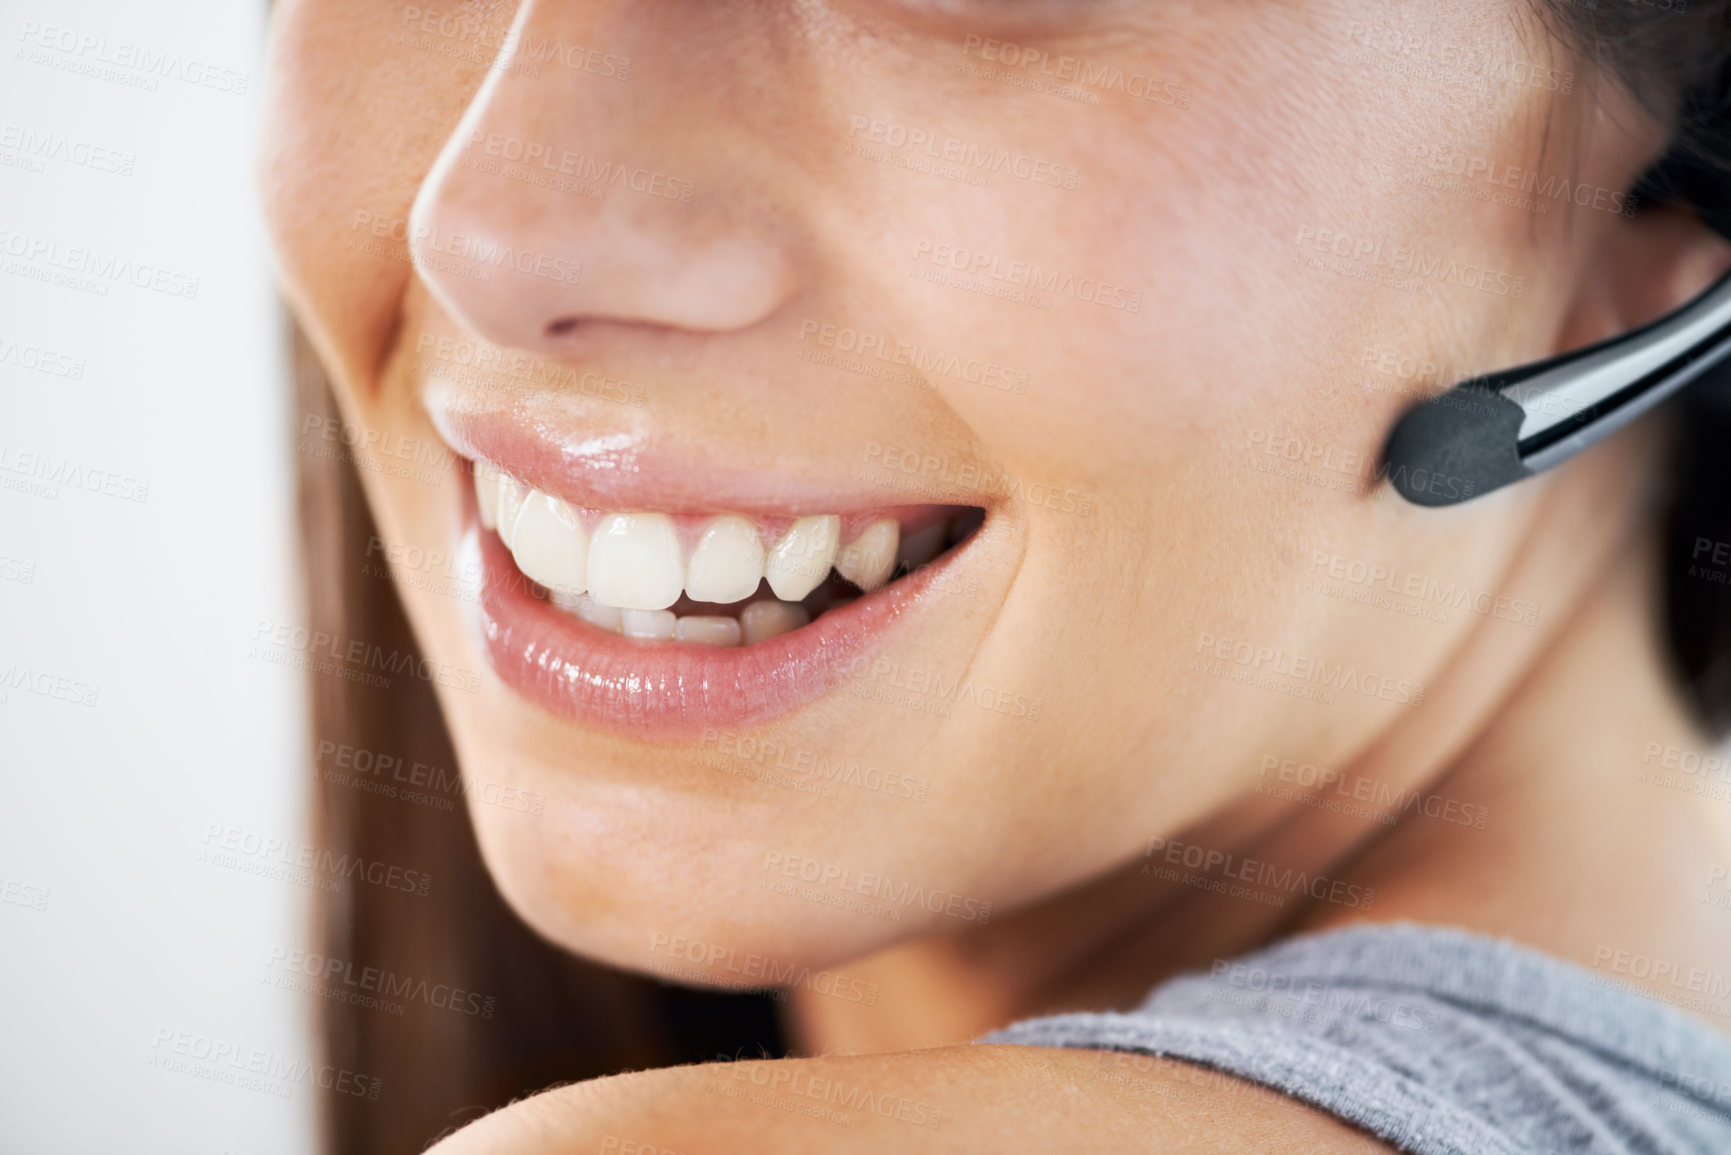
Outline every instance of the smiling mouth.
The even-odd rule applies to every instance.
[[[530,593],[593,628],[641,643],[670,643],[727,648],[756,645],[790,633],[905,578],[965,542],[985,518],[980,507],[913,505],[831,514],[767,517],[725,512],[705,515],[578,508],[481,460],[470,463],[480,526],[498,536]]]
[[[780,486],[784,479],[758,472],[704,475],[700,468],[619,471],[570,454],[555,440],[517,422],[458,418],[435,408],[450,430],[464,477],[462,550],[478,562],[477,627],[488,664],[506,687],[557,716],[631,737],[661,742],[687,742],[717,731],[758,724],[841,690],[870,698],[893,639],[944,620],[930,614],[942,591],[959,592],[954,571],[989,524],[988,507],[958,504],[876,504],[861,492],[810,486],[803,499],[752,488]],[[522,468],[492,464],[486,444]]]

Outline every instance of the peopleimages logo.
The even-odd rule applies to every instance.
[[[327,986],[337,984],[351,993],[363,992],[386,999],[398,999],[483,1019],[493,1019],[496,1011],[496,997],[460,988],[448,983],[431,983],[424,979],[373,966],[356,966],[352,961],[301,950],[291,950],[278,946],[271,949],[266,967],[312,979]],[[332,992],[302,988],[303,992],[329,997]]]
[[[1202,632],[1194,651],[1221,663],[1227,663],[1303,683],[1314,683],[1326,688],[1352,692],[1402,705],[1415,706],[1422,702],[1426,690],[1422,685],[1368,671],[1361,671],[1347,662],[1334,662],[1273,646]]]
[[[807,318],[802,321],[798,339],[803,343],[810,339],[818,346],[911,369],[927,387],[931,387],[930,376],[947,376],[986,387],[1019,394],[1027,393],[1029,374],[986,359],[962,356],[897,339],[885,333],[863,333],[854,329]]]
[[[754,952],[740,952],[736,948],[657,931],[653,934],[649,953],[692,964],[700,981],[722,972],[740,976],[771,988],[803,987],[816,993],[868,1006],[875,1006],[879,993],[878,985],[825,970],[814,972],[807,965],[782,962],[773,957]]]
[[[45,161],[54,160],[73,166],[124,176],[132,175],[137,159],[135,154],[123,152],[51,131],[41,131],[17,123],[7,122],[0,125],[0,151],[15,153],[29,161],[32,171],[42,171]]]
[[[173,80],[234,95],[246,95],[251,77],[248,73],[125,40],[112,40],[107,36],[25,20],[19,38],[30,61],[155,92],[161,79]]]
[[[36,453],[12,454],[4,444],[0,444],[0,489],[53,500],[60,497],[59,486],[67,475],[94,479],[93,491],[101,491],[117,497],[121,495],[109,489],[105,478],[117,483],[125,480],[99,470],[87,471],[64,461],[56,471],[52,458]],[[142,495],[149,491],[146,482]],[[141,494],[135,499],[144,500]]]
[[[132,259],[91,247],[62,245],[58,240],[0,228],[0,254],[7,258],[6,272],[42,281],[106,295],[108,285],[121,283],[179,298],[197,299],[201,278],[184,272]]]
[[[802,778],[850,786],[862,791],[924,802],[930,785],[929,780],[917,777],[902,770],[887,770],[850,757],[788,744],[776,739],[728,733],[712,728],[704,728],[698,747],[711,755],[724,755],[739,762],[774,770],[784,770]]]
[[[443,232],[432,226],[412,225],[405,218],[380,216],[364,210],[356,210],[351,225],[351,232],[373,238],[387,240],[413,248],[418,246],[422,253],[453,257],[493,268],[509,268],[521,273],[564,284],[577,284],[581,278],[581,262],[529,249],[519,249],[481,235]]]
[[[1303,896],[1352,908],[1370,909],[1374,902],[1375,888],[1345,881],[1182,841],[1154,837],[1149,839],[1143,874],[1158,873],[1150,867],[1157,863],[1194,872],[1200,881],[1219,883],[1241,882],[1289,897]]]
[[[15,340],[0,335],[0,365],[13,365],[47,375],[80,381],[84,376],[87,363],[85,358],[33,344],[21,344]]]
[[[403,25],[408,31],[425,36],[437,36],[450,41],[471,43],[497,51],[502,63],[555,64],[574,70],[622,81],[630,78],[631,58],[551,37],[524,32],[518,25],[492,21],[481,15],[443,11],[439,9],[408,6],[403,10]]]
[[[868,145],[880,145],[899,152],[922,154],[926,158],[982,174],[1005,174],[1034,183],[1070,189],[1076,188],[1081,176],[1076,167],[1009,149],[982,145],[935,130],[862,115],[853,115],[850,119],[849,138]]]
[[[912,275],[953,273],[963,279],[959,282],[945,280],[940,276],[922,277],[964,288],[980,286],[973,291],[1007,287],[1035,295],[1029,302],[1048,309],[1050,301],[1040,304],[1040,298],[1062,297],[1111,309],[1139,313],[1143,292],[1092,277],[1078,277],[1069,272],[1045,268],[1035,261],[1005,258],[1001,255],[920,238],[914,246]]]
[[[45,910],[52,893],[46,888],[0,877],[0,902],[40,911]],[[873,983],[874,1001],[876,987]]]
[[[735,1061],[734,1055],[716,1054],[722,1081],[709,1089],[723,1095],[847,1126],[855,1116],[869,1115],[936,1130],[945,1118],[944,1110],[928,1102],[886,1092],[784,1064]],[[737,1081],[757,1090],[728,1087],[726,1081]]]
[[[993,904],[939,888],[931,888],[904,880],[899,883],[883,873],[864,871],[834,863],[777,851],[767,851],[761,867],[763,871],[826,889],[882,900],[892,908],[919,907],[931,912],[985,924],[989,921]],[[759,888],[791,892],[785,887],[765,886],[761,879]],[[899,921],[900,913],[896,909],[895,918]]]
[[[1108,63],[1067,55],[1054,56],[1040,49],[1023,46],[1016,43],[969,34],[963,42],[963,55],[1088,89],[1122,94],[1134,99],[1188,109],[1193,93],[1191,88],[1171,80],[1125,69]]]
[[[232,1042],[165,1026],[156,1030],[149,1065],[162,1070],[287,1098],[293,1085],[310,1084],[335,1093],[377,1100],[383,1079],[327,1064],[315,1070],[308,1061],[257,1047],[247,1047]]]
[[[1421,170],[1435,176],[1458,178],[1469,185],[1483,184],[1494,191],[1525,195],[1529,202],[1509,201],[1542,212],[1547,211],[1550,203],[1565,203],[1624,216],[1634,216],[1640,199],[1632,193],[1617,189],[1575,181],[1565,176],[1542,176],[1537,170],[1527,169],[1498,160],[1454,151],[1435,143],[1425,142],[1414,146],[1413,158]]]
[[[464,151],[475,151],[483,156],[562,176],[599,186],[618,186],[658,198],[690,203],[695,193],[694,182],[653,169],[623,164],[568,149],[556,149],[550,145],[503,134],[474,130]],[[528,183],[543,183],[542,179],[530,179]]]
[[[101,687],[72,677],[34,668],[26,664],[12,663],[0,668],[0,703],[7,702],[13,692],[26,693],[88,707],[96,706]]]
[[[1420,281],[1452,284],[1512,299],[1524,298],[1525,277],[1434,254],[1408,245],[1391,245],[1376,237],[1355,236],[1339,230],[1315,227],[1307,224],[1299,228],[1295,241],[1297,247],[1366,267],[1414,277]]]
[[[1485,830],[1490,807],[1466,802],[1406,786],[1397,787],[1385,781],[1269,754],[1262,756],[1256,793],[1361,817],[1371,818],[1392,825],[1403,815],[1414,814],[1450,824]]]
[[[298,667],[303,663],[283,660],[282,651],[293,651],[310,660],[327,659],[340,668],[350,668],[351,673],[366,673],[380,680],[367,683],[389,686],[387,675],[404,674],[448,688],[477,692],[480,686],[480,673],[358,639],[347,639],[322,631],[260,619],[255,629],[250,656]]]
[[[1464,609],[1476,615],[1529,625],[1536,625],[1539,607],[1536,602],[1501,594],[1460,581],[1440,579],[1407,571],[1389,563],[1349,557],[1319,549],[1314,551],[1311,574],[1363,589],[1380,591],[1447,609]]]
[[[428,894],[431,881],[429,873],[279,837],[264,835],[238,827],[207,822],[202,844],[208,849],[201,857],[221,866],[237,866],[236,856],[261,860],[294,870],[313,872],[331,879],[345,879],[422,896]]]

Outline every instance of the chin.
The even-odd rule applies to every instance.
[[[679,848],[638,839],[634,852],[613,852],[586,839],[602,823],[592,820],[582,829],[544,827],[528,835],[480,815],[476,821],[485,864],[507,902],[533,930],[558,946],[593,961],[687,985],[732,989],[765,988],[822,972],[938,927],[945,914],[872,896],[873,874],[822,877],[822,868],[759,849],[758,842],[714,833],[715,846],[682,858]],[[979,923],[982,904],[974,903],[970,912]],[[817,876],[818,882],[802,883],[801,875]]]

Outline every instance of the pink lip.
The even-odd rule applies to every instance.
[[[546,397],[514,409],[468,398],[452,390],[432,390],[423,397],[428,414],[446,444],[463,457],[488,461],[525,483],[584,509],[650,510],[673,515],[730,512],[759,517],[821,513],[844,515],[881,508],[926,505],[993,507],[998,499],[992,492],[945,485],[923,474],[916,492],[892,491],[866,482],[838,483],[833,462],[797,464],[783,459],[771,470],[718,453],[714,443],[662,444],[627,427],[599,428],[594,422],[563,420]],[[587,428],[582,434],[570,432],[574,424]],[[982,464],[974,475],[990,476]]]
[[[791,712],[867,672],[871,657],[922,604],[932,583],[966,546],[777,638],[735,648],[634,640],[610,633],[554,607],[525,579],[497,534],[480,527],[472,484],[463,484],[464,550],[480,560],[479,621],[486,657],[496,674],[518,694],[562,718],[640,739],[677,743],[697,740],[705,730],[746,727]],[[939,505],[994,508],[996,495],[971,492],[889,493],[881,486],[837,476],[832,463],[812,462],[766,470],[720,454],[710,438],[695,444],[658,443],[630,427],[562,414],[553,399],[539,395],[509,406],[453,390],[433,389],[422,395],[428,413],[446,443],[464,457],[489,461],[519,480],[584,509],[647,509],[676,516],[735,511],[767,524],[784,515],[840,514],[845,526],[893,510],[906,529],[931,517]]]
[[[673,742],[696,740],[706,729],[738,728],[785,714],[821,696],[857,673],[896,623],[909,614],[949,556],[778,637],[748,646],[725,648],[673,642],[638,642],[597,628],[535,597],[497,535],[481,529],[470,501],[467,548],[478,544],[481,566],[480,622],[487,657],[495,673],[519,694],[559,716],[637,738]]]

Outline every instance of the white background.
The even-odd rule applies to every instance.
[[[309,998],[265,983],[271,950],[302,945],[309,894],[298,886],[205,861],[211,827],[303,841],[305,744],[301,674],[247,656],[259,623],[295,623],[300,602],[294,560],[291,435],[283,336],[252,176],[262,83],[263,4],[232,0],[5,0],[0,5],[0,234],[0,696],[0,1151],[7,1155],[172,1152],[176,1155],[278,1155],[311,1151],[316,1064],[309,1071]],[[193,298],[106,276],[107,293],[38,281],[20,267],[56,273],[83,261],[199,278]],[[24,366],[42,348],[84,365],[81,379]],[[71,32],[83,49],[41,49],[29,25]],[[265,1088],[238,1086],[250,1064]],[[110,70],[99,77],[64,68],[66,63]],[[130,174],[101,168],[132,156]],[[66,701],[96,688],[94,706]],[[195,84],[216,67],[219,87]]]

